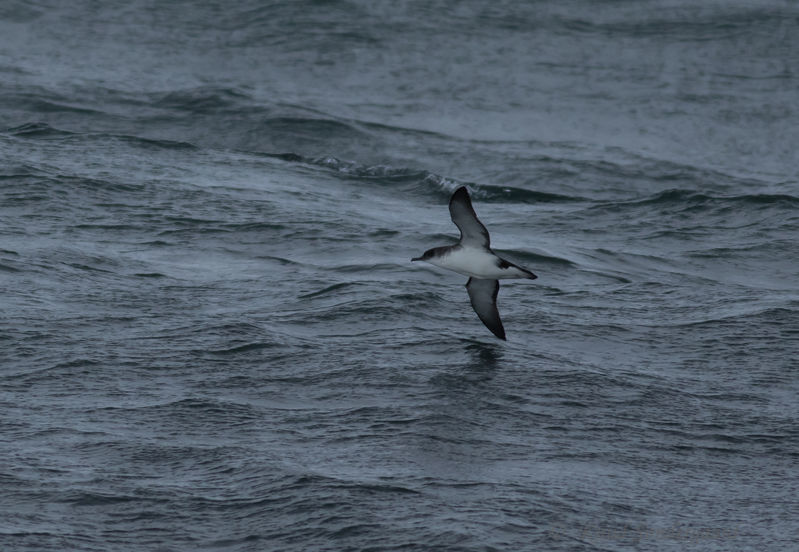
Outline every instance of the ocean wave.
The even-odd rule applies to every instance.
[[[100,133],[96,134],[86,135],[93,138],[97,138],[101,140],[111,139],[130,144],[136,147],[147,149],[167,149],[190,150],[198,150],[197,146],[191,143],[184,141],[180,141],[165,139],[157,139],[121,134],[111,134]]]
[[[604,18],[586,19],[578,17],[566,16],[557,18],[564,29],[585,34],[615,35],[636,37],[665,36],[685,41],[705,42],[727,38],[746,32],[751,32],[752,27],[778,25],[786,18],[791,18],[795,16],[793,12],[772,7],[758,7],[754,5],[736,6],[732,3],[728,7],[721,9],[717,6],[691,11],[690,17],[686,17],[686,11],[678,9],[670,10],[666,8],[655,10],[644,9],[619,11],[615,18],[612,14]]]
[[[397,319],[412,309],[422,313],[426,312],[426,316],[433,317],[435,313],[431,311],[431,306],[440,305],[446,301],[441,295],[433,292],[407,293],[386,293],[361,294],[349,293],[343,297],[326,291],[319,295],[305,299],[315,310],[315,319],[320,322],[331,321],[339,321],[350,318],[361,320],[368,320],[374,323],[386,322],[393,325]]]
[[[293,163],[298,163],[325,168],[345,178],[393,185],[400,184],[412,184],[416,191],[432,193],[434,195],[448,198],[459,186],[467,186],[474,197],[487,202],[518,203],[563,203],[589,201],[583,197],[523,189],[519,187],[472,183],[444,176],[422,169],[384,165],[371,165],[342,160],[332,156],[306,157],[296,153],[264,153],[263,155]]]
[[[799,205],[799,197],[786,194],[748,194],[723,196],[707,194],[693,190],[677,189],[671,189],[653,195],[645,199],[628,202],[629,204],[642,205],[665,204],[694,204],[708,202],[716,202],[721,203],[726,202],[770,205],[786,203],[790,205]]]
[[[74,133],[64,130],[55,128],[43,122],[30,122],[24,124],[6,129],[4,133],[18,137],[31,138],[58,138],[75,135]]]
[[[28,139],[63,139],[65,143],[84,142],[96,140],[103,142],[114,141],[131,145],[135,147],[146,149],[174,149],[197,150],[197,146],[189,142],[164,139],[158,139],[132,135],[102,132],[74,132],[55,127],[42,122],[30,122],[18,126],[6,129],[3,133],[16,137]]]
[[[733,258],[742,259],[751,255],[758,256],[772,252],[776,255],[780,255],[789,250],[791,246],[795,245],[795,241],[787,238],[782,240],[771,240],[767,242],[759,242],[736,246],[708,247],[710,248],[686,251],[685,255],[691,258],[704,259],[712,259]],[[675,235],[680,236],[676,232]]]
[[[299,299],[309,299],[330,294],[334,292],[337,296],[340,291],[350,287],[355,287],[361,285],[357,282],[340,282],[335,284],[327,286],[320,290],[304,294],[298,296]]]
[[[736,324],[747,325],[754,325],[758,326],[763,325],[767,327],[780,326],[785,326],[789,329],[798,327],[799,319],[799,302],[794,302],[794,308],[784,307],[756,307],[743,312],[709,318],[675,325],[681,327],[695,327]],[[792,333],[799,334],[795,329]]]
[[[188,416],[198,412],[213,415],[208,418],[218,418],[221,424],[225,418],[238,418],[251,416],[254,411],[254,407],[250,405],[221,399],[201,398],[189,397],[154,403],[144,404],[135,403],[131,404],[102,406],[93,409],[98,412],[122,411],[129,412],[142,412],[154,414],[167,414],[159,419],[168,419],[174,416]]]
[[[281,116],[265,119],[259,125],[266,128],[271,132],[280,132],[304,135],[316,135],[323,136],[325,140],[341,138],[363,137],[366,133],[354,125],[334,119],[290,116]]]
[[[270,349],[276,347],[277,343],[259,342],[253,342],[227,348],[217,349],[212,349],[205,351],[211,354],[218,355],[228,355],[237,354],[265,349]]]
[[[199,114],[216,113],[222,111],[228,111],[234,108],[240,109],[252,101],[251,97],[238,89],[223,87],[200,87],[191,89],[172,91],[164,93],[149,95],[153,107],[179,110]]]
[[[617,212],[633,209],[658,209],[668,212],[689,212],[693,213],[738,207],[749,207],[758,209],[769,208],[784,208],[795,209],[799,204],[799,197],[788,194],[767,194],[761,193],[734,195],[714,195],[690,189],[668,189],[640,199],[601,203],[590,206],[591,210],[603,210]]]
[[[21,87],[11,87],[3,97],[3,103],[13,106],[18,111],[25,111],[48,119],[51,115],[66,116],[74,115],[83,118],[105,114],[102,110],[98,109],[98,103],[90,101],[84,97],[75,95],[71,97],[62,92],[40,86]]]
[[[146,184],[142,182],[134,183],[136,184],[122,182],[118,179],[112,181],[107,179],[82,176],[62,173],[57,173],[42,183],[54,189],[79,190],[83,190],[108,193],[129,192],[135,192],[140,191],[146,188]]]

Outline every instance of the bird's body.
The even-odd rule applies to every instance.
[[[472,306],[480,319],[498,338],[505,339],[505,332],[496,305],[496,300],[499,289],[499,279],[538,278],[532,272],[499,257],[491,250],[489,234],[475,214],[467,189],[461,186],[451,197],[449,207],[451,218],[461,232],[460,241],[455,245],[438,247],[426,251],[422,257],[412,259],[426,262],[470,277],[466,285]]]
[[[427,260],[430,264],[459,273],[466,276],[482,279],[500,279],[529,278],[531,273],[517,266],[502,259],[489,250],[479,247],[458,244],[445,248],[438,248],[442,250],[440,254]]]

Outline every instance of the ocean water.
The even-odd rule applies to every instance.
[[[799,500],[799,8],[793,1],[592,1],[353,1],[203,2],[7,0],[0,7],[0,548],[4,551],[223,551],[798,550]],[[536,272],[538,280],[504,282],[498,299],[509,341],[499,341],[476,319],[460,276],[409,259],[458,237],[446,201],[465,184],[499,254]]]

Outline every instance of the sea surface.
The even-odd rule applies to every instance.
[[[0,5],[0,551],[799,551],[799,4],[781,0],[497,1],[109,1],[5,0]],[[498,301],[509,341],[496,340],[471,310],[463,276],[409,259],[458,238],[446,206],[452,191],[465,184],[499,254],[535,272],[539,279],[503,282]]]

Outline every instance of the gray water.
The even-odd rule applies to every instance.
[[[796,550],[799,531],[799,260],[799,9],[794,2],[733,0],[721,2],[366,2],[10,2],[0,4],[0,516],[1,550],[299,550]],[[425,250],[457,240],[446,201],[465,184],[499,254],[537,273],[538,280],[503,282],[498,301],[509,341],[495,339],[471,309],[462,276],[410,261]]]

